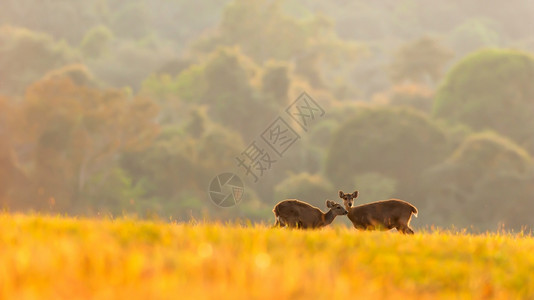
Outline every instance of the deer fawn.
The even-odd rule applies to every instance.
[[[343,199],[345,207],[348,212],[348,217],[351,221],[356,229],[371,230],[388,230],[395,228],[400,232],[404,234],[413,234],[414,232],[409,226],[412,214],[416,216],[418,212],[416,207],[409,203],[398,199],[392,199],[374,202],[353,207],[354,200],[358,195],[358,191],[356,191],[351,194],[346,194],[339,190],[339,197]]]
[[[283,227],[287,226],[291,228],[318,228],[326,226],[332,223],[336,216],[341,215],[346,215],[348,212],[341,205],[329,200],[326,201],[326,205],[329,209],[328,213],[323,213],[320,209],[309,204],[295,199],[288,199],[280,202],[275,206],[273,210],[276,220],[273,227]]]

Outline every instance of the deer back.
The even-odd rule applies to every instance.
[[[313,227],[319,222],[323,221],[323,215],[324,215],[320,209],[309,204],[295,199],[289,199],[283,201],[279,203],[275,206],[275,214],[278,214],[279,217],[283,219],[293,220],[297,220],[302,223],[303,227]]]
[[[372,223],[368,225],[375,223],[386,225],[393,222],[398,218],[407,216],[408,217],[413,213],[417,213],[417,209],[412,205],[407,202],[397,199],[389,199],[356,206],[351,208],[348,214],[349,219],[354,222]]]

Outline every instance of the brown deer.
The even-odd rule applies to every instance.
[[[280,202],[274,207],[273,211],[276,220],[273,227],[283,227],[287,226],[291,228],[301,228],[305,229],[312,228],[318,228],[326,226],[332,223],[336,216],[341,215],[346,215],[348,212],[341,205],[329,200],[326,201],[326,205],[329,209],[328,213],[323,213],[320,209],[309,204],[295,199],[288,199]]]
[[[391,199],[374,202],[353,207],[354,200],[358,195],[358,191],[356,191],[351,194],[346,194],[339,190],[339,197],[343,199],[345,207],[348,212],[348,217],[351,221],[356,229],[365,230],[389,230],[395,228],[400,232],[404,234],[414,234],[414,232],[409,226],[412,214],[417,217],[418,211],[416,207],[409,203],[398,199]]]

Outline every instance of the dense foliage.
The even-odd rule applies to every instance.
[[[337,200],[337,190],[360,191],[359,204],[395,196],[415,203],[421,214],[414,227],[434,224],[472,226],[478,229],[496,229],[500,222],[514,229],[534,225],[531,215],[534,208],[532,187],[534,144],[534,40],[523,20],[532,19],[532,4],[524,2],[510,5],[501,1],[449,1],[438,5],[422,0],[381,1],[259,0],[208,1],[164,0],[111,1],[107,0],[61,1],[6,0],[2,2],[0,32],[0,204],[8,210],[59,212],[80,215],[135,213],[142,217],[154,214],[182,219],[200,218],[268,220],[274,204],[286,197],[297,197],[323,208],[326,198]],[[266,167],[258,183],[236,160],[255,142],[263,147],[261,154],[270,149],[262,140],[276,117],[283,118],[299,137],[283,155],[261,156]],[[245,182],[244,197],[238,206],[222,209],[211,202],[207,192],[211,179],[221,172],[234,172]],[[326,113],[314,116],[305,129],[285,111],[305,91]]]

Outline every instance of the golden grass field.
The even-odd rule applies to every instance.
[[[0,299],[327,299],[441,299],[534,299],[534,237],[518,234],[472,234],[432,231],[406,236],[393,232],[361,232],[345,227],[328,227],[321,230],[309,231],[270,229],[268,225],[246,225],[202,223],[175,223],[140,221],[132,219],[99,220],[2,213],[0,219]]]

